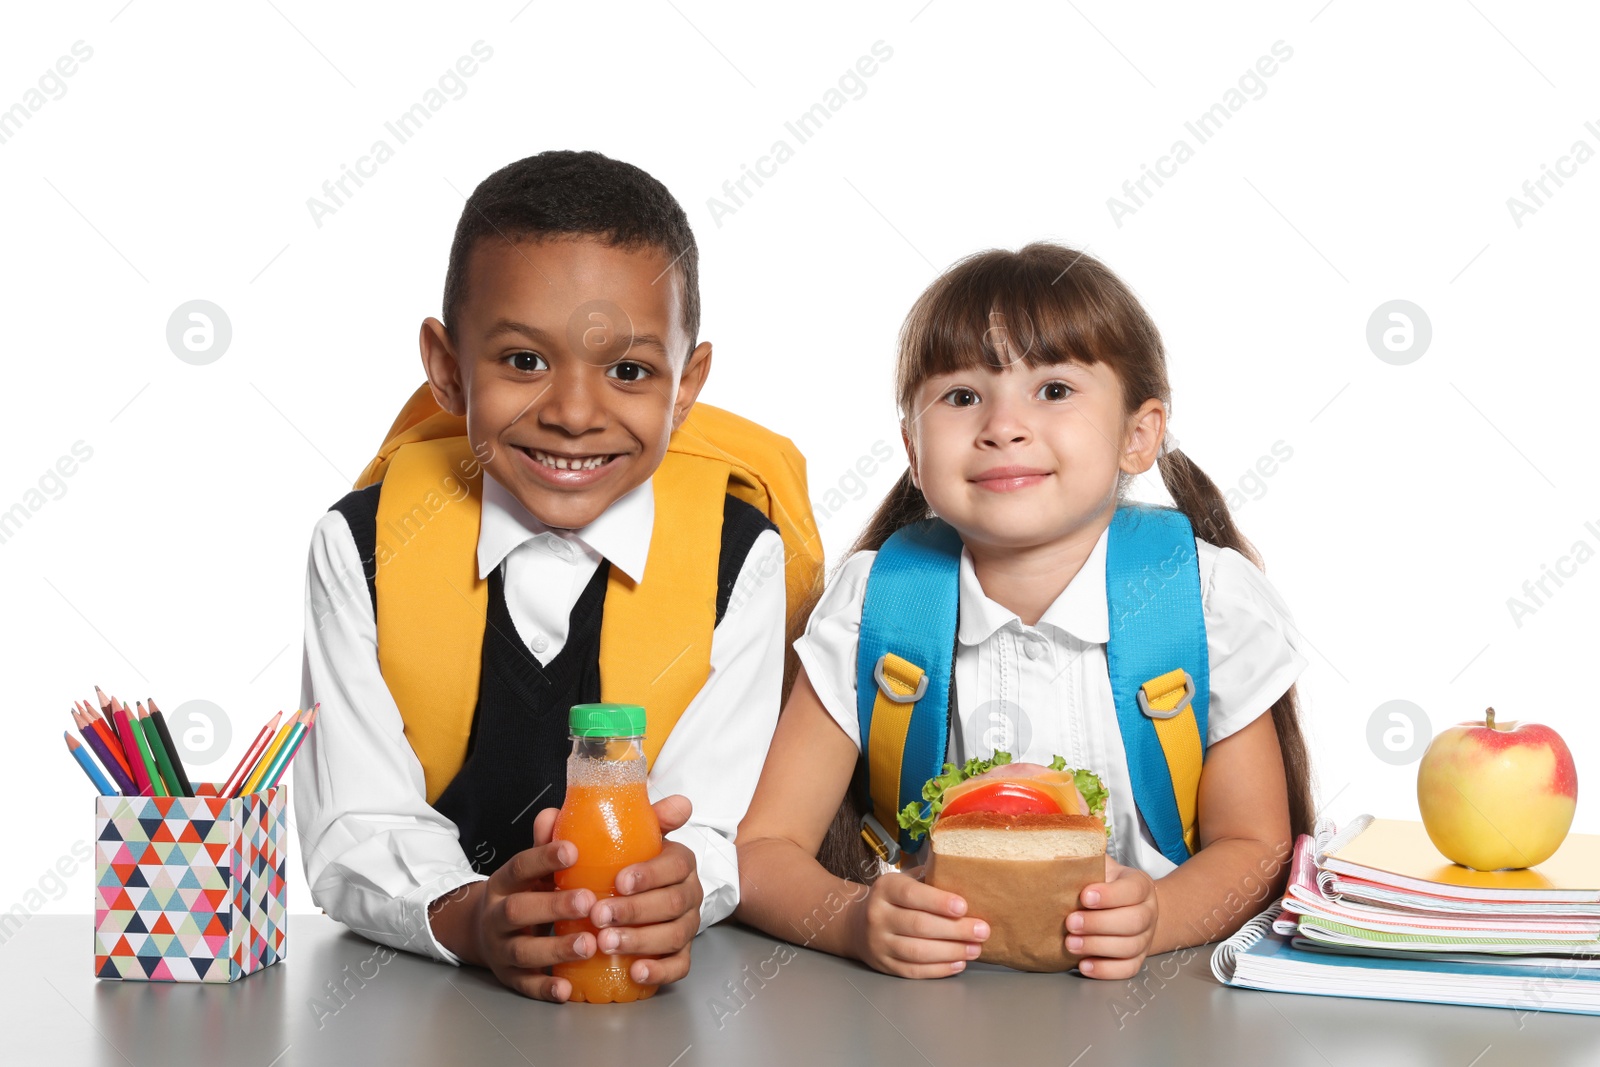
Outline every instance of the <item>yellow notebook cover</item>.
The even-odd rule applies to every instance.
[[[1381,874],[1467,890],[1462,896],[1474,896],[1473,890],[1487,890],[1498,896],[1508,891],[1529,891],[1535,896],[1551,893],[1600,896],[1600,835],[1570,833],[1555,854],[1533,868],[1488,872],[1474,871],[1446,859],[1433,844],[1420,821],[1376,818],[1352,840],[1325,857],[1375,872],[1378,876],[1349,872],[1374,881],[1386,881]]]

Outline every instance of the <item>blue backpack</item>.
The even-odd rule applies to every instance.
[[[1197,849],[1197,792],[1204,755],[1209,701],[1209,666],[1195,539],[1188,517],[1171,508],[1127,504],[1117,509],[1109,526],[1106,566],[1109,632],[1108,668],[1135,801],[1162,854],[1179,865]],[[960,539],[955,530],[938,518],[901,528],[882,545],[871,567],[863,604],[858,653],[858,718],[872,811],[862,817],[862,838],[880,856],[892,864],[917,847],[898,826],[897,815],[909,802],[923,803],[923,783],[942,772],[949,730],[951,679],[958,616]]]

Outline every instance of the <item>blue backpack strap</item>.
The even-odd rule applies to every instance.
[[[1109,634],[1107,649],[1108,669],[1136,803],[1162,854],[1178,865],[1198,849],[1196,807],[1199,774],[1204,755],[1209,703],[1209,664],[1195,536],[1187,516],[1175,509],[1138,505],[1118,507],[1110,526],[1106,562]]]
[[[898,859],[897,845],[909,852],[916,846],[898,826],[897,813],[912,801],[921,802],[924,782],[942,772],[946,752],[950,680],[959,606],[959,565],[962,543],[954,528],[934,518],[895,531],[878,552],[871,568],[864,597],[858,647],[857,689],[859,733],[873,811],[863,819],[863,838],[890,863]]]

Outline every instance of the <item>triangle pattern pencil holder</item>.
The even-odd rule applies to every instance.
[[[96,842],[95,975],[101,979],[220,983],[232,982],[286,958],[286,786],[280,786],[239,797],[216,797],[216,787],[200,785],[196,797],[104,796],[97,797]]]

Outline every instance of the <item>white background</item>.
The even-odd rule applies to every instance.
[[[80,39],[94,54],[0,149],[9,426],[0,460],[0,512],[19,502],[78,440],[93,453],[0,547],[6,688],[0,912],[17,903],[93,824],[89,786],[61,749],[68,705],[97,683],[129,700],[153,694],[165,709],[204,699],[225,710],[233,740],[197,777],[224,776],[263,719],[298,700],[304,555],[314,519],[348,488],[421,375],[415,334],[439,305],[448,246],[466,192],[504,163],[549,148],[592,148],[645,167],[681,199],[700,240],[705,320],[717,363],[705,397],[789,434],[807,453],[814,499],[839,488],[849,503],[818,518],[833,563],[901,467],[851,479],[877,441],[899,445],[890,383],[894,332],[916,295],[947,265],[971,251],[1047,238],[1087,248],[1130,282],[1164,332],[1175,387],[1173,433],[1222,487],[1242,488],[1238,522],[1260,549],[1312,652],[1301,687],[1327,813],[1415,817],[1414,766],[1384,763],[1367,744],[1368,717],[1386,700],[1413,700],[1436,728],[1483,711],[1551,723],[1570,741],[1587,791],[1600,773],[1592,684],[1600,560],[1585,564],[1518,626],[1506,602],[1581,539],[1600,549],[1600,510],[1591,469],[1596,372],[1591,321],[1600,161],[1586,164],[1518,227],[1506,201],[1600,122],[1592,12],[1503,2],[1175,5],[813,4],[779,14],[689,0],[611,6],[505,3],[340,9],[294,0],[223,5],[114,1],[19,8],[0,37],[0,109],[13,105]],[[356,159],[480,39],[494,56],[335,213],[314,224],[306,201]],[[1368,316],[1392,298],[1416,302],[1432,320],[1432,346],[1409,366],[1380,362],[1365,340]],[[168,349],[165,324],[176,307],[198,297],[224,308],[234,335],[222,359],[194,367]],[[811,108],[879,40],[894,52],[810,142],[798,146],[783,124]],[[1294,52],[1209,142],[1185,131],[1280,40]],[[706,203],[782,136],[796,155],[719,226]],[[1182,136],[1196,153],[1119,227],[1106,203]],[[92,873],[83,869],[46,910],[88,911]],[[1293,452],[1269,479],[1246,480],[1279,440]],[[1575,828],[1600,832],[1600,807],[1584,792]],[[309,906],[295,857],[293,907]]]

